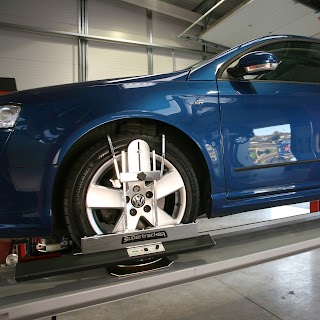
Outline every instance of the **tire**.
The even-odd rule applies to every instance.
[[[116,177],[112,156],[109,149],[107,139],[103,139],[82,153],[76,160],[67,177],[64,192],[64,214],[70,235],[75,243],[79,246],[81,237],[102,234],[121,232],[123,205],[123,191],[121,185]],[[200,193],[196,176],[192,166],[184,154],[179,151],[177,147],[170,142],[166,142],[166,154],[164,175],[157,183],[157,189],[160,193],[157,202],[160,226],[193,222],[198,214]],[[161,154],[161,141],[156,137],[133,133],[111,137],[118,163],[121,169],[121,151],[126,151],[130,142],[136,139],[141,139],[148,143],[151,151],[155,149],[157,157],[157,167],[160,168]],[[154,226],[146,217],[141,215],[134,230],[143,229]],[[145,183],[146,187],[150,187],[152,183]],[[130,220],[134,226],[136,221]]]

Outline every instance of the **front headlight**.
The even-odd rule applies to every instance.
[[[21,110],[20,106],[16,105],[12,105],[8,104],[9,105],[0,105],[0,129],[3,128],[12,128],[14,125],[18,117]]]

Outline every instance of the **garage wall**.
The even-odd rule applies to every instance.
[[[190,24],[190,23],[173,18],[160,13],[154,12],[152,17],[153,37],[153,42],[159,44],[192,49],[201,50],[202,47],[193,43],[187,42],[178,38],[178,35],[182,33]],[[154,52],[154,73],[165,72],[170,72],[174,70],[174,64],[172,60],[172,50],[162,50],[156,49]],[[183,69],[202,60],[202,55],[198,54],[181,52],[174,52],[175,62],[175,70]],[[200,33],[200,27],[195,27],[188,32],[189,35],[196,35]]]
[[[117,0],[89,0],[87,4],[88,8],[89,35],[90,34],[115,38],[132,40],[146,42],[147,40],[147,33],[145,9],[140,7]]]
[[[101,36],[145,42],[148,42],[146,9],[116,0],[108,0],[108,2],[101,0],[90,0],[88,3],[89,34],[93,34]],[[90,42],[88,52],[89,65],[88,72],[88,80],[148,74],[148,69],[147,50],[143,48],[102,43],[96,43]],[[156,12],[152,13],[152,24],[153,43],[164,45],[201,50],[201,46],[197,45],[178,39],[178,35],[191,24]],[[182,53],[175,53],[176,61],[174,62],[172,56],[172,50],[168,49],[153,49],[153,73],[163,73],[185,68],[201,60],[202,54]],[[193,31],[195,34],[201,30],[196,28]]]
[[[78,79],[77,39],[50,37],[46,36],[0,29],[0,77],[15,77],[18,90],[51,85],[74,82]],[[1,0],[0,21],[10,23],[28,26],[64,31],[77,32],[78,28],[77,9],[77,0],[70,0],[66,1],[62,0],[49,1],[39,0]]]
[[[172,50],[160,49],[153,49],[153,71],[155,74],[160,73],[168,73],[174,71],[175,67],[175,62],[173,59],[173,55]]]
[[[74,82],[78,81],[78,39],[67,38],[0,29],[0,77],[16,77],[18,90],[50,85]],[[8,23],[57,31],[78,32],[78,0],[27,0],[1,0],[0,22]],[[88,34],[92,35],[144,42],[148,42],[147,18],[146,9],[117,0],[88,0],[87,4],[88,20]],[[148,74],[148,55],[146,47],[124,45],[105,42],[88,41],[88,80]],[[172,46],[201,50],[201,46],[185,42],[176,37],[191,24],[162,14],[153,12],[151,27],[153,35],[153,43]],[[174,52],[170,49],[157,49],[153,50],[153,73],[170,72],[174,70],[182,69],[202,59],[201,54],[189,52]],[[196,33],[200,30],[192,30]]]
[[[176,55],[176,69],[179,70],[189,67],[202,60],[202,56],[198,54],[192,54],[181,52],[177,52]]]
[[[120,39],[147,42],[147,34],[146,13],[145,9],[116,0],[90,0],[88,3],[88,24],[89,34]],[[147,52],[145,47],[127,46],[117,44],[93,42],[89,42],[88,53],[88,80],[122,77],[123,76],[141,75],[148,74]]]
[[[56,0],[52,1],[48,0],[1,0],[0,21],[3,22],[12,23],[22,25],[46,28],[56,30],[60,30],[73,32],[77,32],[78,28],[77,9],[77,0]]]
[[[89,43],[88,56],[88,80],[92,80],[123,77],[137,75],[144,75],[148,74],[147,56],[146,49],[132,46],[125,46],[116,44],[104,43]]]
[[[0,77],[15,77],[18,90],[52,85],[57,84],[68,83],[77,81],[78,66],[77,65],[77,41],[69,39],[52,37],[48,38],[38,35],[12,31],[0,30],[0,41],[1,45],[0,52]]]

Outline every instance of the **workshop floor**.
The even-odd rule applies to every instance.
[[[298,320],[303,319],[316,320],[320,319],[320,248],[308,252],[208,278],[128,298],[57,316],[56,320],[85,320],[89,319],[96,320],[114,319],[129,320],[170,320],[213,319],[217,320],[278,319]],[[236,215],[232,217],[219,218],[215,222],[215,226],[220,227],[242,223],[249,223],[307,213],[309,209],[308,203],[299,205],[263,210]],[[205,224],[200,221],[200,228],[205,228]]]

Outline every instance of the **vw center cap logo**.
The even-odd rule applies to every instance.
[[[132,205],[136,208],[141,208],[145,203],[145,198],[144,196],[140,194],[137,194],[133,196],[131,201]]]

